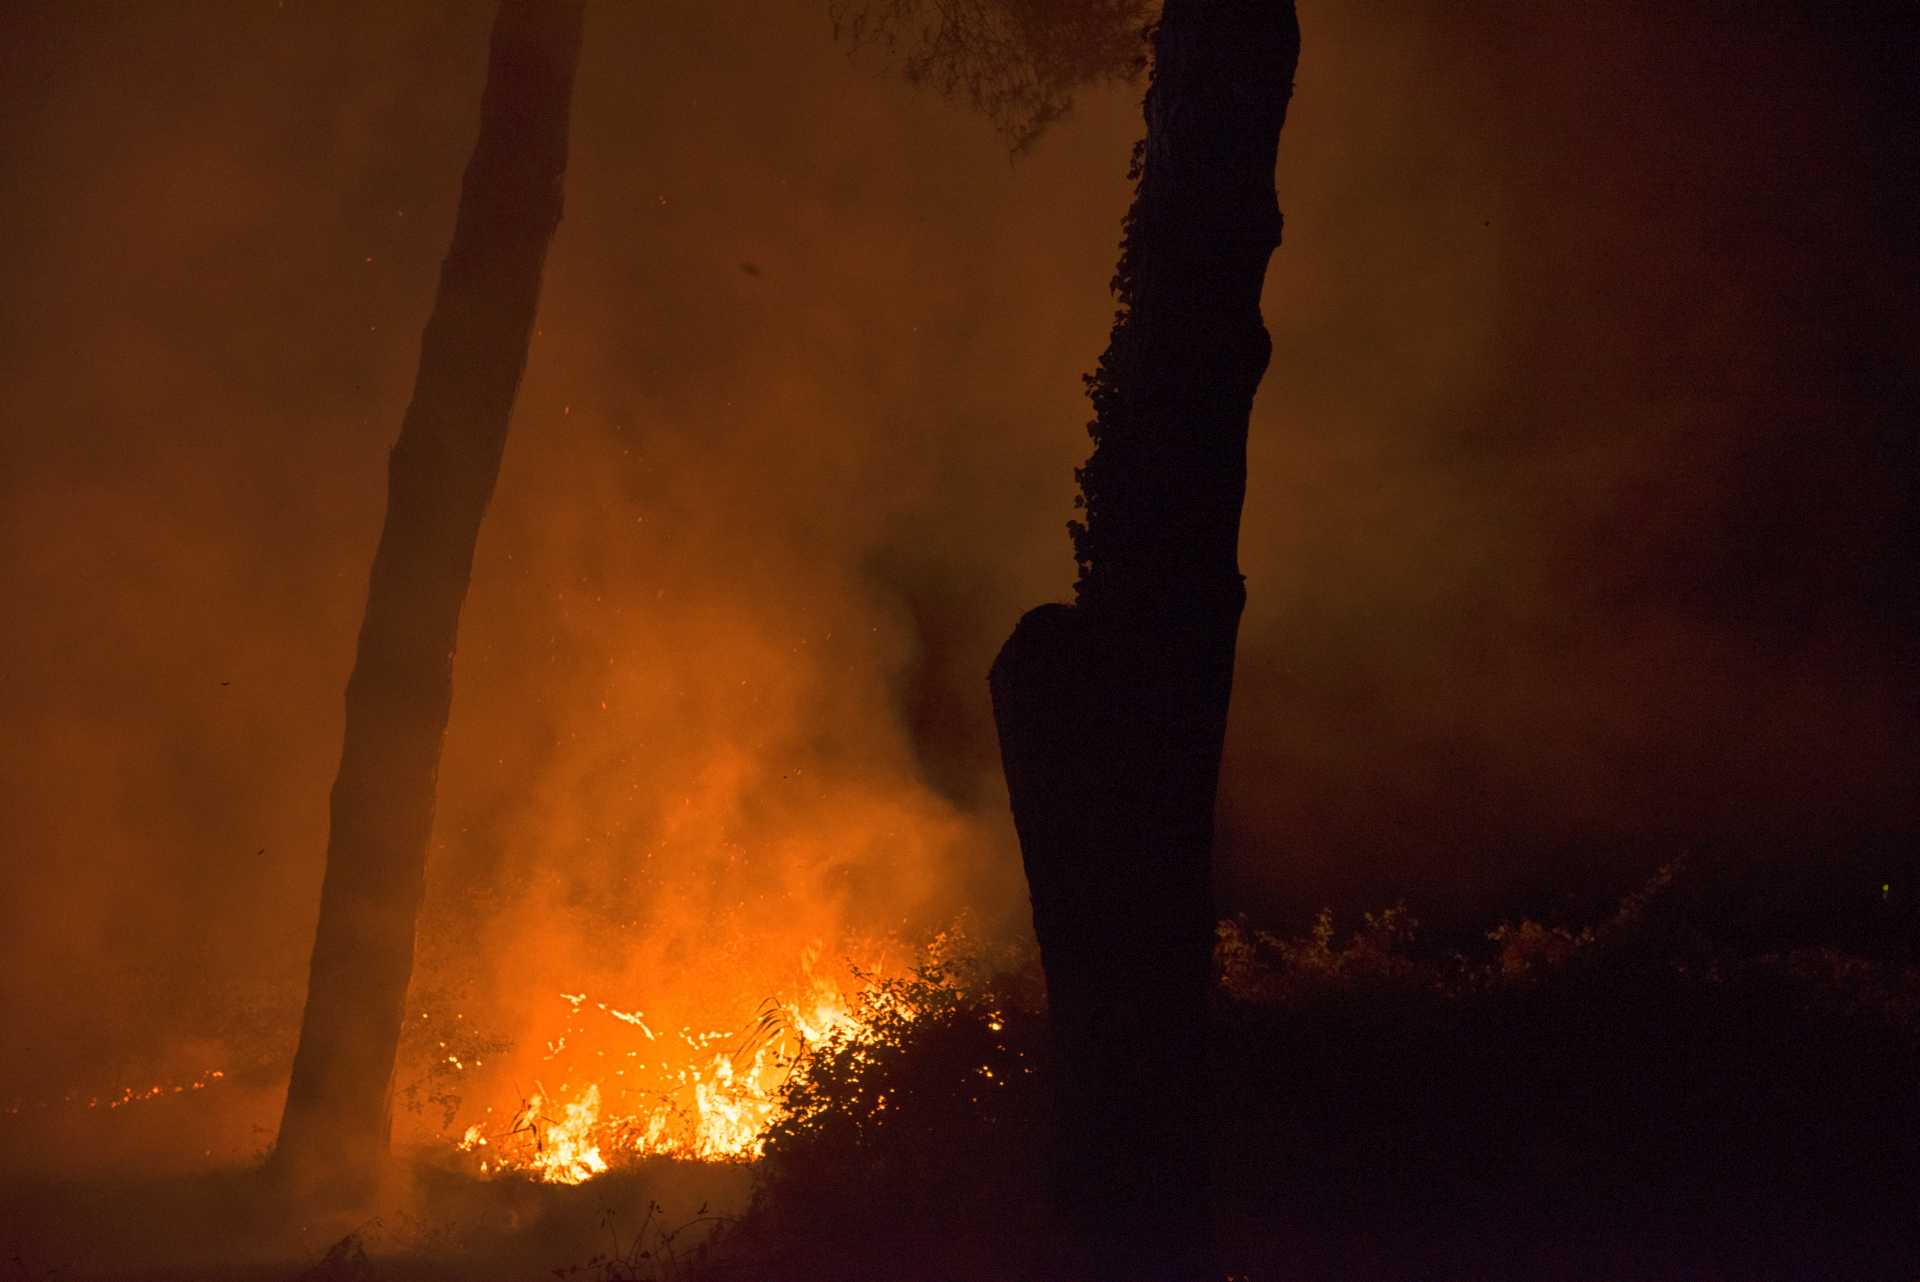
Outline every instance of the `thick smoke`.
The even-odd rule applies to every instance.
[[[1438,912],[1493,912],[1543,888],[1607,891],[1683,850],[1849,855],[1914,831],[1911,138],[1886,129],[1899,75],[1820,18],[1684,16],[1653,7],[1308,4],[1296,104],[1281,143],[1280,202],[1288,215],[1266,294],[1274,360],[1255,413],[1243,564],[1250,577],[1224,785],[1222,879],[1229,906],[1296,915],[1403,895]],[[455,674],[419,991],[524,1037],[559,986],[598,984],[625,1004],[735,1002],[822,939],[933,929],[965,910],[987,931],[1024,930],[1020,877],[985,703],[984,673],[1024,607],[1067,594],[1073,569],[1063,524],[1086,445],[1079,379],[1104,344],[1126,155],[1138,131],[1137,88],[1088,95],[1016,165],[985,123],[881,73],[833,44],[823,8],[600,4],[590,13],[566,206],[495,505],[483,531]],[[153,1161],[257,1153],[275,1119],[304,980],[343,694],[382,505],[386,458],[472,139],[489,10],[480,3],[10,7],[1,32],[0,1101],[23,1101],[17,1161],[48,1160],[43,1136],[79,1132],[94,1146],[142,1108],[173,1108],[154,1126]],[[128,1105],[113,1130],[37,1103],[213,1069],[225,1112],[179,1105]]]

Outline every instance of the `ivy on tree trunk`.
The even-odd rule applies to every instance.
[[[1292,0],[1168,0],[1153,36],[1153,73],[1145,101],[1146,137],[1134,156],[1136,187],[1114,283],[1118,309],[1109,345],[1089,383],[1094,451],[1078,474],[1086,518],[1070,526],[1080,573],[1073,605],[1044,605],[1024,615],[992,666],[990,685],[1010,800],[1026,868],[1058,1056],[1058,1178],[1062,1208],[1078,1231],[1090,1276],[1173,1282],[1219,1277],[1213,1225],[1206,1021],[1215,915],[1211,886],[1214,807],[1244,587],[1236,559],[1251,405],[1271,352],[1259,305],[1267,264],[1282,232],[1272,175],[1300,45]]]

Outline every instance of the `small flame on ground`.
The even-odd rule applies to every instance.
[[[212,1069],[188,1081],[137,1086],[130,1085],[110,1094],[82,1096],[78,1091],[70,1091],[57,1099],[26,1100],[17,1098],[9,1101],[0,1110],[0,1114],[17,1117],[31,1110],[43,1113],[66,1106],[77,1106],[89,1111],[115,1111],[127,1106],[169,1097],[186,1095],[208,1089],[227,1078],[224,1070]]]
[[[667,1047],[639,1010],[625,1010],[590,998],[586,991],[559,993],[570,1009],[565,1030],[546,1042],[546,1060],[553,1061],[567,1051],[569,1034],[589,1045],[617,1029],[584,1029],[575,1021],[597,1011],[645,1039],[611,1049],[622,1104],[614,1109],[604,1108],[601,1080],[573,1092],[564,1081],[557,1093],[536,1082],[504,1131],[490,1134],[479,1122],[468,1126],[456,1147],[464,1153],[487,1149],[482,1171],[520,1171],[549,1182],[576,1184],[609,1170],[609,1158],[671,1157],[716,1162],[752,1161],[764,1152],[766,1131],[780,1113],[779,1090],[794,1062],[838,1033],[853,1031],[858,1000],[814,970],[821,950],[816,944],[801,956],[803,992],[792,1000],[765,1002],[748,1030],[680,1028],[676,1040],[692,1052],[677,1065],[660,1057]],[[636,1059],[643,1049],[655,1063],[652,1071]],[[603,1062],[611,1052],[604,1046],[592,1054]]]

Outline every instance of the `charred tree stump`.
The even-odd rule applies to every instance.
[[[1250,409],[1271,350],[1258,305],[1268,260],[1281,235],[1272,174],[1300,44],[1291,0],[1168,0],[1154,36],[1154,70],[1145,105],[1147,136],[1135,160],[1136,187],[1114,285],[1119,307],[1109,346],[1090,380],[1095,450],[1079,473],[1086,518],[1071,527],[1081,571],[1074,604],[1042,606],[1022,618],[989,674],[994,712],[1047,982],[1059,1071],[1058,1172],[1060,1200],[1094,1277],[1171,1282],[1219,1277],[1213,1230],[1206,1019],[1215,915],[1210,882],[1214,808],[1244,587],[1236,559]]]
[[[386,1158],[391,1122],[391,1087],[435,807],[437,771],[451,704],[453,656],[480,525],[496,483],[518,386],[525,366],[548,248],[561,216],[571,93],[582,33],[584,0],[502,0],[492,32],[478,141],[465,173],[453,236],[423,340],[413,396],[389,463],[389,505],[371,572],[366,612],[347,692],[343,752],[330,803],[330,831],[308,997],[274,1159],[281,1171],[363,1182]]]

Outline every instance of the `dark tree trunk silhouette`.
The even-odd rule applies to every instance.
[[[435,805],[436,778],[450,707],[458,619],[469,584],[479,526],[495,486],[516,393],[525,366],[547,250],[561,216],[571,92],[581,39],[584,0],[502,0],[493,28],[478,140],[465,172],[455,229],[423,340],[413,396],[389,463],[389,505],[370,577],[367,607],[347,692],[344,745],[331,797],[329,841],[307,1003],[276,1150],[282,1170],[360,1180],[376,1170],[388,1151],[391,1089]]]
[[[1215,920],[1211,883],[1213,815],[1244,585],[1236,563],[1250,407],[1271,353],[1259,306],[1266,265],[1282,231],[1272,176],[1300,42],[1292,0],[1167,0],[1157,29],[1135,193],[1114,284],[1119,307],[1109,346],[1090,381],[1095,450],[1079,474],[1086,522],[1071,526],[1080,573],[1074,605],[1043,605],[1022,617],[989,676],[994,710],[1048,987],[1060,1079],[1058,1153],[1062,1207],[1080,1231],[1094,1275],[1109,1279],[1216,1279],[1205,1027]]]

